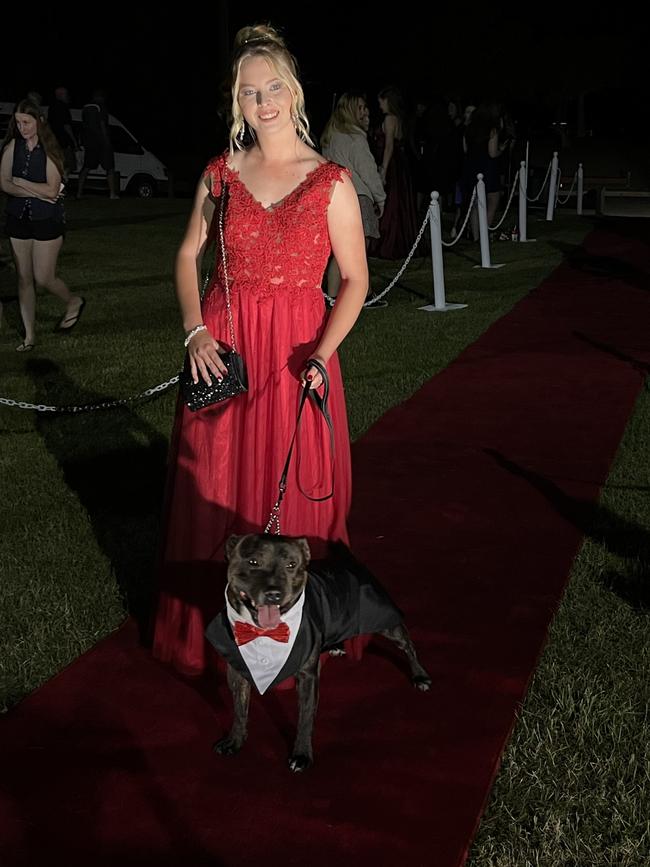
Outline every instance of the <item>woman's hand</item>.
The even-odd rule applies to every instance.
[[[188,350],[192,377],[194,384],[198,383],[200,375],[207,385],[211,385],[211,374],[220,380],[228,372],[220,356],[223,350],[219,343],[211,336],[208,330],[201,330],[193,336],[188,345]]]
[[[302,371],[300,379],[303,386],[308,385],[309,388],[316,389],[320,387],[323,383],[322,377],[316,367],[309,365]],[[326,368],[326,364],[323,358],[317,355],[312,355],[311,357],[318,361]]]
[[[35,192],[33,186],[45,187],[48,185],[34,182],[27,182],[23,177],[13,177],[12,182],[15,186],[25,190],[29,195],[29,197],[36,198],[51,204],[56,204],[58,196],[60,193],[56,196],[47,195],[45,192]]]

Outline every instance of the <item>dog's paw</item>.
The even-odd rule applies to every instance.
[[[417,676],[413,678],[413,684],[416,689],[422,692],[425,692],[430,690],[432,683],[431,679],[426,676]]]
[[[242,746],[241,742],[235,740],[228,736],[226,736],[213,744],[213,752],[220,755],[227,756],[234,756],[239,752]]]
[[[292,772],[302,772],[309,768],[313,764],[312,759],[310,756],[302,754],[295,754],[289,758],[289,767]]]

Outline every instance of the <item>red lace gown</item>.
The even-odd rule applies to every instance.
[[[201,674],[211,650],[204,640],[204,627],[224,605],[224,543],[230,535],[263,531],[278,493],[278,485],[294,428],[300,394],[299,374],[319,341],[327,316],[320,284],[330,252],[326,213],[334,187],[345,171],[331,162],[320,164],[283,200],[267,210],[254,198],[222,155],[207,166],[214,197],[220,196],[223,180],[229,185],[224,233],[236,344],[247,365],[249,392],[192,414],[179,400],[172,440],[166,497],[164,539],[161,553],[159,602],[154,625],[154,655],[186,674]],[[335,440],[332,456],[329,430],[311,401],[306,404],[282,506],[281,525],[283,534],[308,536],[314,559],[325,556],[328,540],[348,542],[346,520],[351,498],[350,445],[342,380],[337,356],[329,359],[330,404]],[[215,275],[203,299],[203,320],[216,340],[229,343],[226,301],[219,247],[217,243]],[[297,471],[304,491],[316,497],[328,494],[334,468],[334,498],[314,503],[299,492]]]

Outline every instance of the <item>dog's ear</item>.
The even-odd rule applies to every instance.
[[[304,565],[307,566],[311,559],[311,554],[309,545],[307,539],[304,537],[299,537],[294,540],[300,549],[303,554],[304,560]]]
[[[243,536],[231,535],[228,539],[225,544],[225,553],[226,559],[230,559],[231,555],[239,541],[243,538]]]

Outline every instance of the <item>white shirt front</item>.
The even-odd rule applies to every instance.
[[[288,659],[300,627],[304,603],[304,590],[299,598],[287,614],[281,618],[281,622],[286,623],[289,628],[289,639],[287,643],[280,642],[268,637],[261,636],[238,647],[240,653],[249,670],[259,692],[263,694],[277,676]],[[230,604],[226,593],[226,606],[228,619],[234,632],[234,622],[240,621],[256,625],[248,609],[244,605],[242,613],[238,613]]]

